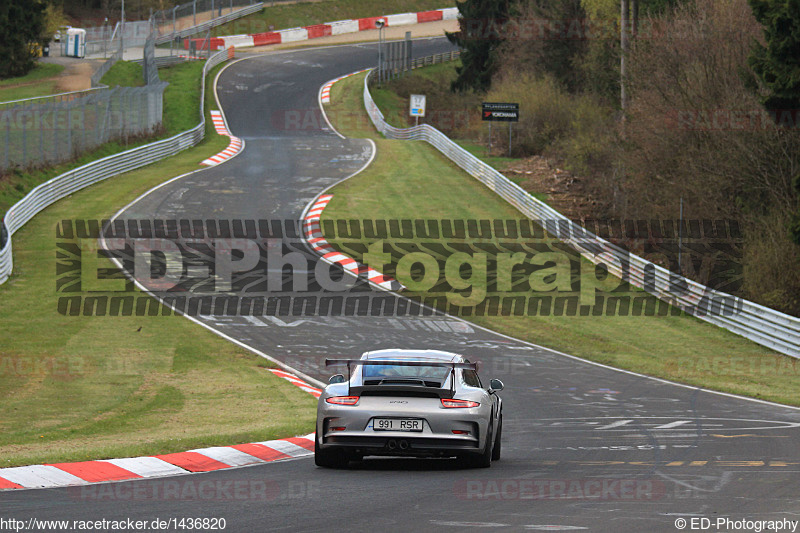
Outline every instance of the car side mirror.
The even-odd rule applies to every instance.
[[[329,378],[329,384],[334,384],[343,383],[346,381],[345,377],[341,374],[335,374]]]
[[[493,391],[501,391],[504,389],[504,385],[502,381],[498,379],[491,379],[490,382],[490,389]]]

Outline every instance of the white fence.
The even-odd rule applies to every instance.
[[[457,165],[496,193],[526,216],[542,225],[551,235],[571,245],[593,264],[605,264],[609,272],[625,279],[633,285],[701,319],[743,336],[759,344],[789,356],[800,358],[800,319],[776,311],[757,304],[710,288],[681,276],[628,252],[593,234],[529,194],[493,168],[478,159],[459,146],[437,129],[426,124],[404,129],[394,127],[385,122],[383,115],[371,97],[368,86],[369,74],[365,79],[363,95],[364,104],[376,128],[389,139],[423,140],[431,144]]]
[[[7,280],[13,270],[12,245],[12,235],[38,213],[53,203],[66,196],[105,179],[158,161],[197,144],[204,138],[205,130],[204,102],[205,96],[205,77],[212,68],[228,59],[228,51],[224,50],[213,55],[206,61],[203,72],[200,108],[200,123],[193,128],[167,139],[155,142],[98,160],[60,175],[38,186],[8,210],[3,221],[2,234],[5,240],[0,251],[0,285]]]

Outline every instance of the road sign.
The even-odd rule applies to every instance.
[[[519,121],[519,103],[494,103],[484,102],[482,105],[482,121],[496,121],[515,122]]]
[[[421,95],[411,94],[410,97],[410,116],[415,117],[425,117],[426,99],[426,95]]]

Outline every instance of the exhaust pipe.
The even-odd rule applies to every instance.
[[[399,448],[402,450],[407,450],[409,447],[409,445],[407,441],[406,440],[402,440],[400,441],[399,442]]]
[[[387,443],[387,448],[390,450],[394,450],[397,448],[397,444],[395,440],[394,439],[390,439]]]

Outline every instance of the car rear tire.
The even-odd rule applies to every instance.
[[[491,458],[492,461],[496,461],[500,460],[501,456],[501,438],[503,423],[502,415],[500,415],[497,432],[496,435],[492,451]]]
[[[348,464],[349,458],[343,451],[334,449],[332,450],[325,450],[321,449],[317,438],[315,436],[315,453],[314,457],[316,466],[327,468],[345,468]]]
[[[492,425],[490,424],[487,434],[486,442],[483,450],[480,454],[468,456],[466,460],[467,465],[473,468],[490,468],[493,455],[493,447],[494,439],[491,437],[492,433]]]

